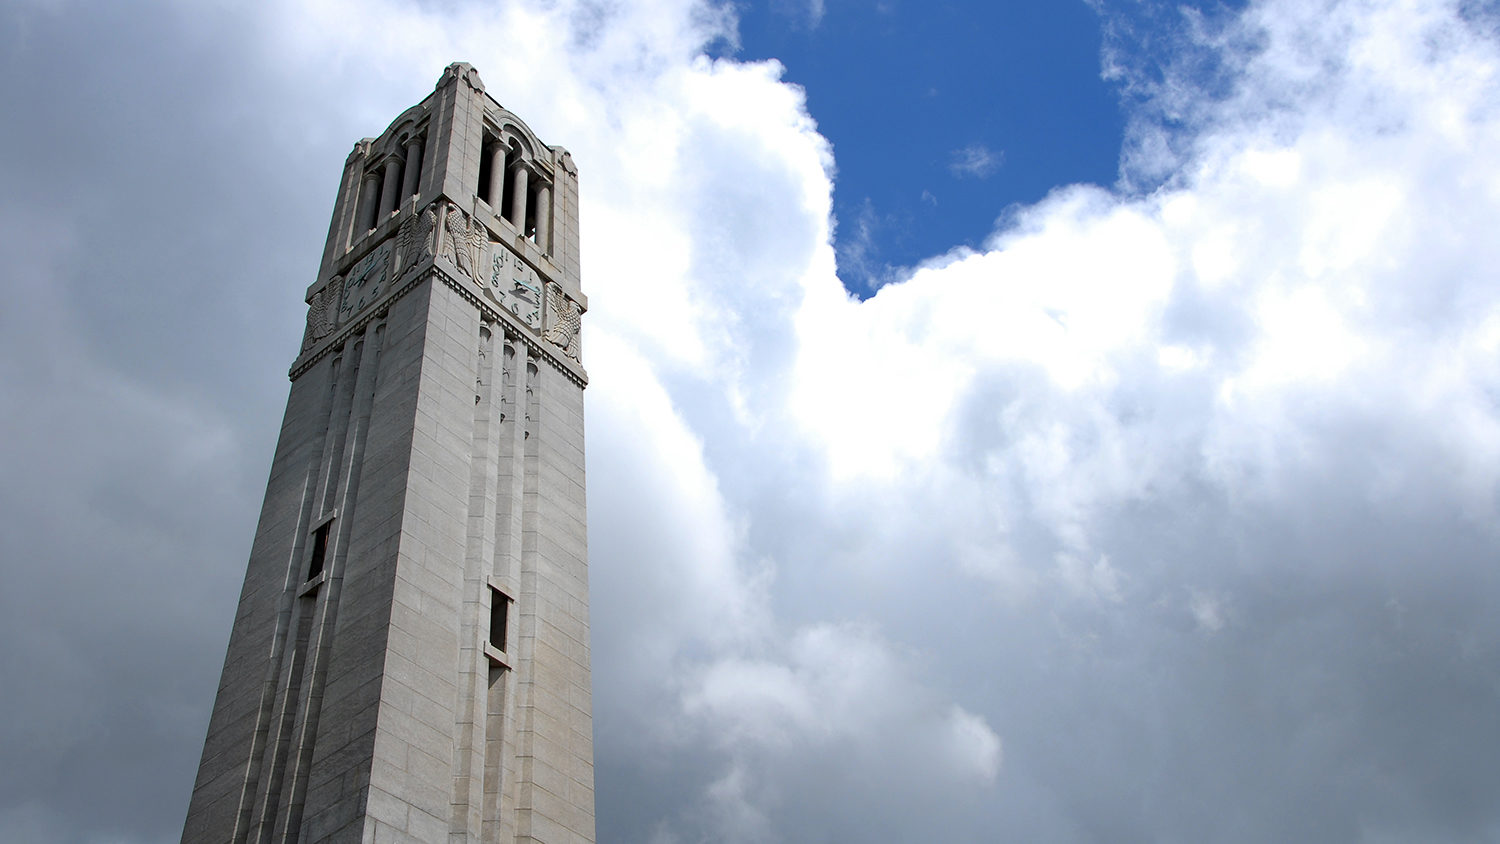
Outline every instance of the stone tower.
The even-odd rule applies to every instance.
[[[319,273],[308,291],[307,331],[290,373],[290,393],[183,836],[184,842],[592,842],[594,827],[585,515],[583,389],[579,331],[586,300],[580,290],[577,173],[567,151],[543,144],[518,118],[487,95],[474,68],[460,62],[447,68],[433,93],[397,118],[379,138],[359,141],[346,164]]]

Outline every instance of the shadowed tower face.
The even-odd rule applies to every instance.
[[[347,161],[318,277],[309,289],[307,331],[291,372],[291,390],[183,836],[184,842],[592,842],[594,834],[584,479],[583,386],[578,334],[586,300],[580,291],[577,174],[568,152],[546,144],[487,94],[473,67],[450,65],[430,96],[398,117],[380,138],[360,141]]]

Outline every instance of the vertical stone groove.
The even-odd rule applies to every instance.
[[[524,418],[519,420],[523,438],[521,514],[519,530],[520,550],[517,646],[523,668],[517,684],[517,761],[520,789],[516,797],[517,839],[532,838],[532,813],[535,808],[534,781],[531,768],[534,757],[534,719],[536,672],[534,656],[537,631],[537,565],[539,422],[540,369],[534,357],[527,355],[523,396]]]
[[[297,752],[291,759],[292,786],[285,811],[281,842],[294,844],[299,840],[310,769],[315,747],[331,648],[337,620],[343,578],[364,459],[366,438],[380,374],[380,359],[386,327],[382,322],[373,331],[374,337],[366,343],[356,377],[357,408],[353,408],[345,439],[350,445],[347,461],[341,459],[336,531],[325,583],[303,599],[316,602],[312,663],[307,668],[308,677],[301,703],[301,723],[295,735]]]
[[[492,556],[491,573],[511,597],[519,599],[518,589],[521,560],[521,501],[524,491],[524,471],[520,460],[524,452],[525,424],[525,345],[515,333],[508,333],[502,351],[501,399],[503,408],[499,437],[498,490],[496,505],[497,541]],[[516,805],[515,742],[504,742],[506,713],[514,711],[517,683],[512,670],[491,667],[488,680],[484,791],[482,841],[489,842],[512,841],[517,833],[504,807]],[[506,646],[515,657],[512,664],[519,666],[519,642]],[[513,606],[511,615],[513,628],[518,625]]]
[[[299,701],[313,606],[312,599],[297,600],[296,593],[302,581],[302,558],[310,523],[322,517],[328,488],[334,482],[329,476],[335,473],[345,437],[355,389],[358,381],[364,340],[356,342],[352,356],[356,362],[337,390],[337,397],[325,436],[328,446],[319,462],[319,486],[324,492],[318,496],[318,506],[306,521],[298,525],[282,603],[282,618],[290,617],[278,670],[275,708],[269,721],[274,732],[267,737],[261,764],[262,775],[251,816],[248,838],[258,842],[269,842],[275,827]]]
[[[453,762],[453,791],[450,839],[455,844],[472,840],[478,835],[483,822],[481,813],[484,790],[485,719],[480,708],[488,674],[483,646],[487,632],[480,629],[480,621],[486,617],[488,560],[492,556],[496,538],[497,452],[503,405],[503,378],[492,331],[499,326],[480,325],[470,469],[468,525],[460,603],[459,680],[456,693]]]
[[[269,665],[262,684],[255,726],[246,763],[246,773],[240,792],[231,839],[234,844],[242,844],[247,838],[259,783],[272,712],[279,687],[277,680],[281,668],[296,584],[308,529],[314,516],[313,507],[322,469],[322,456],[327,450],[327,437],[332,427],[341,382],[342,356],[337,356],[329,364],[329,381],[321,399],[317,418],[321,424],[313,438],[315,449],[306,460],[300,505],[278,607],[277,620],[267,661]]]

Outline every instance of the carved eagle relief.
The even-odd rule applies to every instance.
[[[488,244],[488,237],[482,224],[470,219],[456,207],[450,206],[447,213],[445,223],[445,249],[451,256],[454,263],[461,272],[480,283],[483,283],[479,269],[479,262]]]
[[[436,214],[430,206],[421,215],[413,214],[402,223],[397,236],[397,275],[404,274],[406,270],[431,254],[433,232],[436,226]]]
[[[567,356],[576,361],[580,360],[579,335],[581,324],[581,313],[576,302],[567,296],[557,284],[549,284],[547,288],[547,305],[549,320],[549,325],[545,336],[548,341],[562,348]]]
[[[343,277],[335,276],[310,300],[305,332],[301,350],[304,354],[331,332],[335,323],[339,301],[342,297]]]

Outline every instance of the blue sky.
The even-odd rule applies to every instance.
[[[426,95],[450,61],[471,61],[493,95],[580,165],[595,763],[599,840],[659,844],[700,841],[1447,842],[1500,841],[1500,567],[1500,43],[1500,9],[1470,0],[1256,0],[1228,5],[1141,0],[1007,4],[853,0],[732,6],[712,0],[266,0],[258,2],[19,0],[0,8],[0,431],[0,841],[177,841],[203,739],[335,191],[349,149]]]
[[[1084,2],[829,2],[818,15],[805,4],[779,1],[739,4],[740,60],[776,59],[786,67],[784,79],[803,87],[820,132],[832,143],[837,162],[834,198],[841,269],[852,293],[868,296],[868,282],[888,280],[893,268],[908,267],[960,245],[979,247],[1011,203],[1034,203],[1055,187],[1082,181],[1108,185],[1115,181],[1123,130],[1119,90],[1100,77],[1101,18]]]

